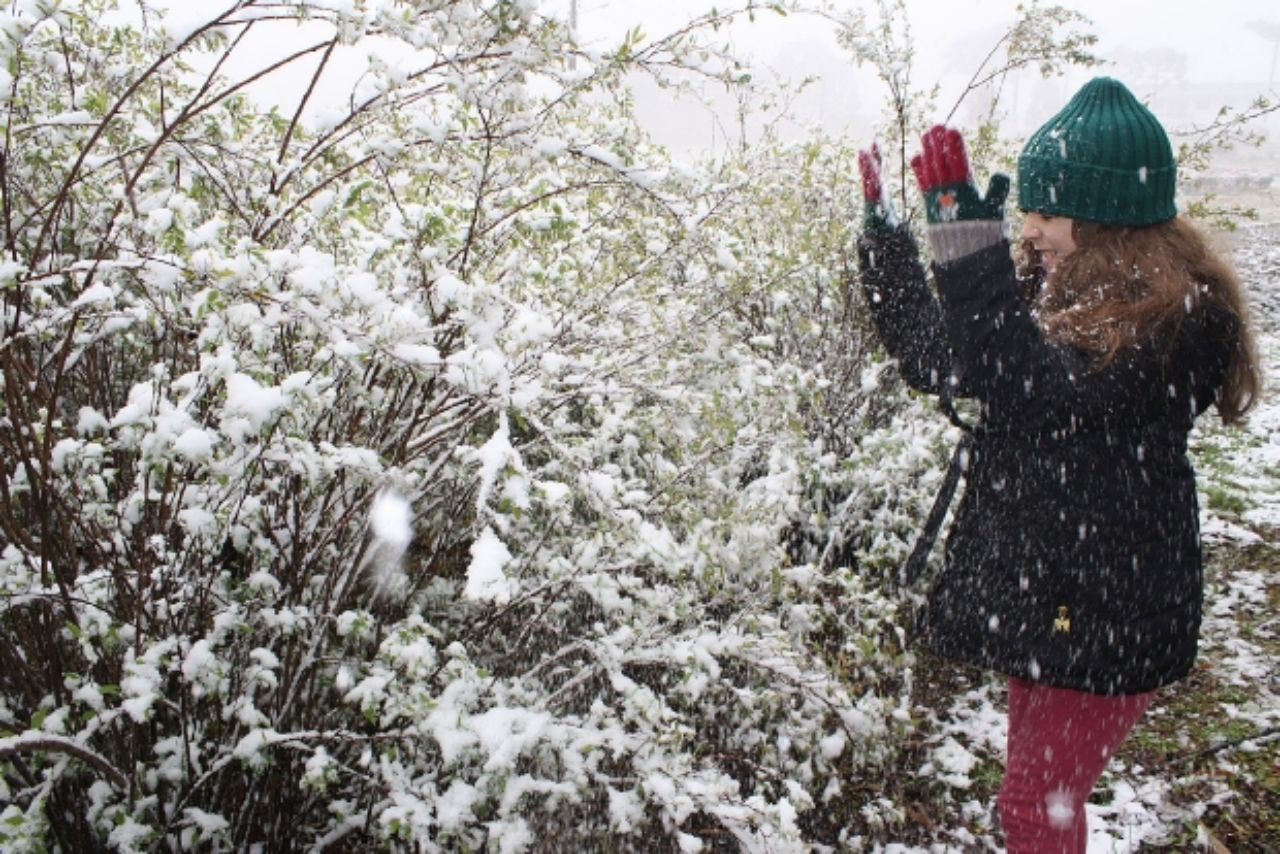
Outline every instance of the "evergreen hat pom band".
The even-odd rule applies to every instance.
[[[1087,83],[1060,112],[1036,131],[1027,142],[1018,160],[1018,203],[1022,210],[1116,225],[1136,226],[1153,225],[1176,216],[1176,165],[1168,136],[1156,117],[1119,81],[1101,76]]]

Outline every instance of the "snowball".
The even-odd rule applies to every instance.
[[[404,554],[413,538],[412,509],[406,500],[394,492],[385,491],[376,497],[370,511],[370,526],[374,539],[366,560],[365,571],[376,597],[383,599],[393,599],[399,596],[410,586],[401,565]]]
[[[375,498],[370,511],[370,525],[375,537],[389,544],[406,548],[413,538],[412,518],[412,508],[404,498],[392,491],[384,491]]]
[[[1052,826],[1061,830],[1069,829],[1074,822],[1076,813],[1069,794],[1061,791],[1050,792],[1046,797],[1047,811],[1047,818]]]

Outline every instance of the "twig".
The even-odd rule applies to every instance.
[[[0,740],[0,759],[22,753],[51,752],[63,753],[79,759],[91,765],[106,775],[118,790],[126,793],[130,787],[127,778],[103,756],[68,738],[45,733],[33,732]]]

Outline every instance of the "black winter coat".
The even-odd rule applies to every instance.
[[[1019,288],[1007,241],[933,269],[939,299],[931,294],[911,236],[901,230],[861,246],[861,278],[882,340],[911,386],[935,394],[948,382],[956,396],[977,398],[981,405],[965,485],[946,543],[944,566],[928,596],[924,624],[926,642],[936,653],[1035,682],[1108,695],[1146,692],[1186,676],[1195,660],[1202,602],[1202,568],[1194,471],[1187,456],[1187,437],[1195,417],[1211,404],[1225,374],[1239,325],[1232,314],[1205,308],[1188,315],[1168,340],[1125,348],[1105,368],[1095,369],[1087,353],[1046,340]]]

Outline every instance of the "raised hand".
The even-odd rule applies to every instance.
[[[871,148],[859,150],[858,163],[864,200],[864,210],[863,231],[865,236],[873,236],[891,231],[898,226],[898,217],[883,192],[882,175],[882,161],[878,144],[873,142]]]
[[[1005,235],[1004,208],[1010,186],[1010,178],[1002,173],[994,173],[989,180],[986,195],[981,194],[976,185],[962,136],[957,130],[936,125],[922,136],[922,152],[910,161],[926,205],[927,235],[936,260],[945,263],[999,241]]]
[[[922,152],[910,161],[926,203],[926,215],[929,223],[945,223],[966,220],[1003,220],[1005,203],[1009,192],[1010,180],[1004,173],[995,173],[991,176],[985,196],[980,194],[975,182],[963,138],[957,130],[937,124],[922,136]]]

